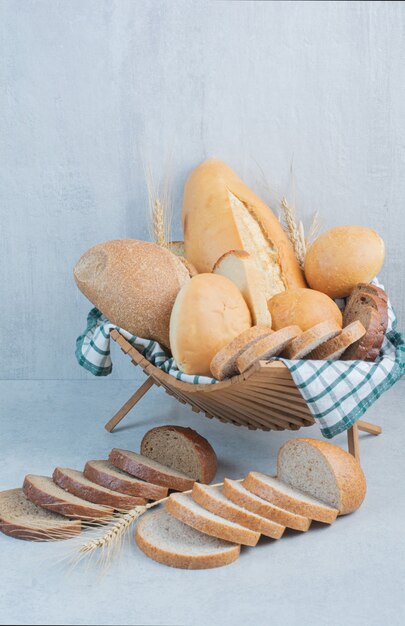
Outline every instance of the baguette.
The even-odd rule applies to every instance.
[[[301,334],[301,329],[297,326],[289,326],[277,331],[255,343],[254,345],[243,352],[236,360],[236,365],[240,373],[244,372],[258,361],[264,359],[268,359],[281,353],[289,343]]]
[[[221,380],[228,378],[238,373],[236,362],[240,355],[263,338],[271,335],[273,331],[269,328],[264,326],[253,326],[240,334],[232,341],[221,349],[214,357],[211,362],[210,367],[211,372],[214,378]]]

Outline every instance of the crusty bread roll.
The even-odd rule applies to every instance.
[[[215,354],[224,346],[228,344],[237,336],[251,326],[251,316],[248,308],[239,290],[229,279],[219,275],[203,273],[192,278],[180,291],[176,299],[172,312],[170,323],[170,343],[174,359],[179,369],[185,373],[211,376],[210,364]]]
[[[181,287],[190,280],[189,272],[177,256],[155,244],[136,240],[114,240],[96,245],[83,254],[74,268],[74,276],[78,287],[91,302],[106,315],[111,322],[135,335],[155,340],[169,348],[169,327],[171,311],[176,297]]]
[[[306,283],[291,245],[277,218],[259,197],[255,195],[230,168],[219,160],[209,159],[194,170],[186,182],[184,193],[182,218],[184,231],[185,256],[196,268],[198,272],[211,272],[216,261],[225,253],[231,250],[244,250],[251,254],[265,278],[266,290],[265,294],[267,299],[286,288],[305,287]]]
[[[318,237],[314,243],[310,246],[305,258],[305,275],[310,287],[327,294],[333,299],[347,297],[358,283],[364,282],[369,283],[378,273],[383,265],[385,252],[383,240],[373,229],[359,226],[342,226],[330,229]]]
[[[304,331],[327,319],[334,319],[342,328],[342,315],[338,307],[334,301],[325,294],[315,290],[303,288],[297,289],[290,289],[274,296],[268,301],[268,307],[272,317],[272,329],[277,330],[292,325],[297,325]]]
[[[228,278],[236,285],[241,292],[248,306],[251,313],[253,324],[271,327],[271,316],[267,306],[265,291],[265,283],[263,274],[259,269],[249,253],[242,250],[232,250],[221,256],[214,265],[213,272]]]

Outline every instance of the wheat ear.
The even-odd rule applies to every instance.
[[[303,269],[306,251],[306,242],[304,234],[304,230],[302,222],[297,220],[296,214],[294,209],[292,206],[291,207],[284,196],[281,201],[281,207],[283,212],[283,216],[285,221],[287,234],[293,246],[296,258]]]
[[[172,209],[170,185],[170,179],[169,174],[166,175],[163,187],[162,193],[158,192],[155,186],[151,168],[147,167],[145,170],[145,175],[147,184],[149,208],[151,237],[156,244],[164,248],[168,248],[171,240],[171,231]]]

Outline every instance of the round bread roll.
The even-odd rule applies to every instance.
[[[195,276],[181,288],[174,305],[170,321],[170,343],[173,356],[179,369],[186,374],[211,376],[210,364],[214,356],[218,351],[251,326],[251,316],[242,294],[228,278],[218,275],[207,273],[203,273]]]
[[[338,307],[334,301],[325,294],[315,290],[303,288],[297,288],[284,291],[272,297],[268,302],[268,306],[272,319],[272,327],[274,331],[292,325],[298,325],[304,332],[321,322],[331,319],[335,320],[342,328],[342,315]]]
[[[378,273],[383,265],[385,250],[384,243],[380,236],[373,229],[359,226],[343,226],[333,228],[320,235],[310,247],[306,255],[304,268],[307,281],[311,288],[322,292],[334,299],[347,297],[358,283],[364,282],[369,283]]]
[[[182,286],[190,280],[189,272],[180,259],[169,251],[153,243],[135,240],[113,240],[93,246],[80,258],[74,269],[74,277],[77,285],[83,293],[111,322],[137,336],[156,340],[165,347],[169,347],[169,328],[171,311],[176,297]]]

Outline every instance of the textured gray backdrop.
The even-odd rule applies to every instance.
[[[174,237],[181,237],[179,217],[182,187],[189,170],[211,154],[227,161],[260,193],[269,199],[261,171],[271,189],[270,201],[288,189],[291,159],[296,177],[296,202],[305,220],[317,208],[325,228],[345,222],[373,226],[386,240],[388,255],[382,277],[405,325],[404,261],[405,137],[405,4],[400,2],[249,2],[86,0],[1,0],[0,5],[0,159],[0,261],[1,327],[0,378],[89,378],[76,364],[73,355],[75,337],[83,329],[89,305],[73,284],[71,269],[82,252],[94,243],[115,237],[147,238],[147,198],[143,164],[151,162],[156,178],[164,175],[169,159],[175,208]],[[117,353],[115,377],[133,378],[134,369]]]

